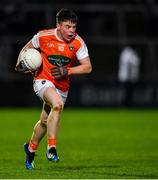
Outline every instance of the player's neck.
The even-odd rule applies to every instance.
[[[57,30],[56,33],[57,38],[61,41],[64,41],[65,42],[64,38],[62,36],[59,30]]]

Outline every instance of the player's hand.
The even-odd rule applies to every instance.
[[[62,67],[55,67],[51,69],[51,75],[54,76],[54,79],[57,80],[64,78],[68,75],[68,69],[64,66],[60,66]]]
[[[18,65],[16,65],[15,70],[18,72],[22,72],[23,73],[28,70],[28,69],[22,61],[21,62],[20,61]]]
[[[16,71],[21,73],[34,75],[34,72],[30,71],[25,65],[24,63],[20,62],[17,66],[16,64],[15,71]]]

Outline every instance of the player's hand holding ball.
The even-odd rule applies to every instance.
[[[41,65],[42,63],[42,59],[41,55],[39,51],[33,48],[29,48],[27,49],[26,49],[20,54],[19,59],[19,63],[15,68],[16,71],[21,72],[26,74],[29,73],[33,74]]]

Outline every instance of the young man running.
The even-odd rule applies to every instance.
[[[26,155],[26,159],[25,164],[26,168],[30,170],[34,168],[33,163],[36,151],[42,138],[47,135],[48,146],[47,147],[47,160],[57,162],[59,158],[56,147],[58,130],[59,130],[59,126],[60,116],[63,109],[68,94],[69,88],[69,76],[89,73],[92,71],[92,67],[89,56],[86,44],[80,36],[76,32],[76,27],[78,19],[75,13],[71,10],[65,9],[61,9],[56,16],[56,28],[39,31],[22,49],[20,52],[21,53],[28,48],[33,48],[37,49],[41,52],[42,58],[42,65],[34,74],[33,88],[38,97],[43,100],[43,108],[40,117],[39,121],[35,124],[33,132],[29,142],[24,144],[24,148]],[[20,62],[18,58],[15,70],[22,71]],[[79,60],[79,65],[75,66],[74,65],[75,58]],[[27,70],[24,70],[24,74],[28,72]]]

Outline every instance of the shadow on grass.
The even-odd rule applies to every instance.
[[[73,170],[75,171],[78,170],[91,169],[95,169],[110,168],[118,168],[121,166],[115,165],[95,165],[97,166],[91,165],[92,166],[88,165],[90,166],[86,165],[88,166],[64,166],[56,167],[58,166],[54,167],[56,166],[50,167],[48,168],[51,169],[53,168],[53,170],[62,171],[60,170],[64,171],[62,170],[68,171],[72,171],[70,170],[74,171]]]
[[[157,175],[150,174],[146,174],[132,173],[124,173],[123,170],[119,169],[122,167],[118,165],[98,165],[94,166],[94,165],[79,166],[75,166],[71,165],[72,166],[61,165],[63,166],[56,166],[50,167],[47,169],[52,170],[52,169],[56,172],[69,172],[67,173],[73,172],[71,173],[78,171],[83,172],[81,171],[86,172],[87,175],[94,175],[95,177],[100,176],[104,177],[105,178],[109,177],[120,178],[126,178],[149,179],[157,179],[158,177]],[[109,168],[110,172],[107,172]],[[118,170],[115,169],[119,168],[118,169]]]

